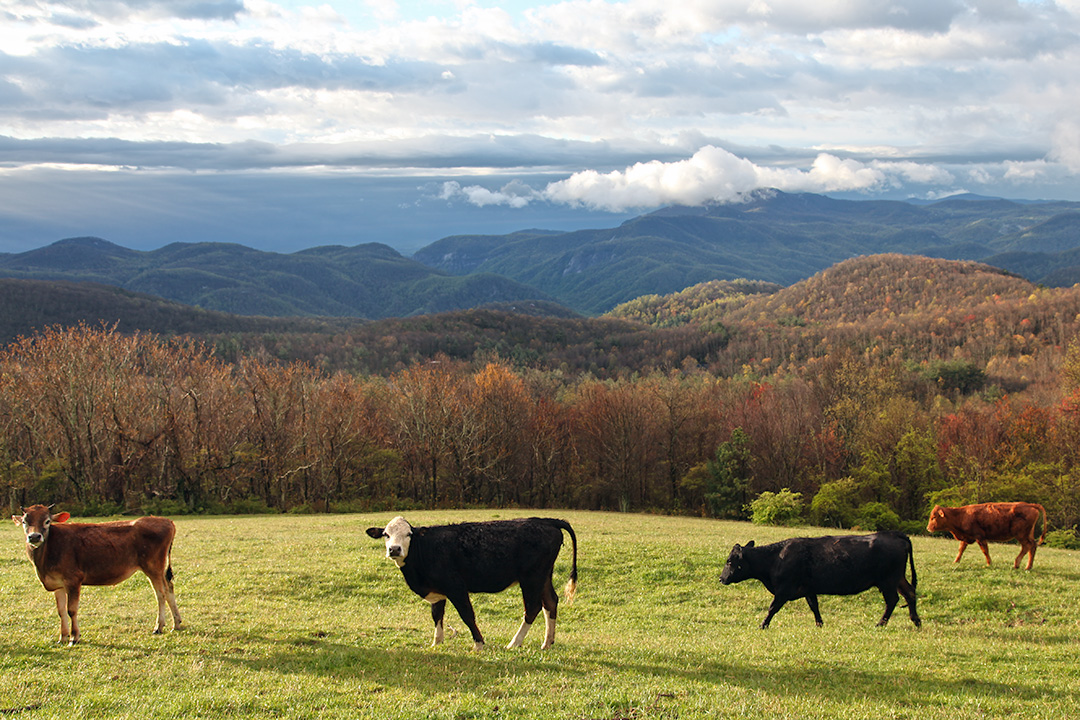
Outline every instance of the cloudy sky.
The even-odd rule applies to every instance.
[[[387,243],[407,253],[451,233],[610,226],[662,205],[733,201],[758,188],[828,193],[846,197],[935,198],[963,191],[1011,198],[1080,199],[1080,0],[502,0],[368,0],[0,0],[0,252],[20,251],[76,235],[94,235],[144,250],[175,241],[228,241],[285,252],[322,244]]]

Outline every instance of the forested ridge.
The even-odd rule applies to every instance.
[[[91,511],[335,510],[470,504],[646,510],[746,518],[748,504],[763,493],[800,494],[806,518],[826,526],[920,528],[933,504],[1020,499],[1044,503],[1056,529],[1080,523],[1080,288],[1048,289],[980,264],[887,255],[851,259],[789,288],[747,283],[705,284],[671,296],[642,298],[617,309],[610,319],[529,317],[502,310],[480,310],[375,323],[324,333],[226,333],[168,338],[98,326],[55,327],[12,343],[0,358],[0,480],[11,502],[59,501]]]

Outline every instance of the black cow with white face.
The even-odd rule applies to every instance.
[[[471,592],[498,593],[517,582],[521,588],[525,610],[523,623],[509,643],[508,648],[520,646],[541,609],[546,613],[546,635],[541,648],[549,648],[554,642],[558,600],[552,581],[553,569],[563,541],[562,530],[567,531],[573,543],[573,560],[570,578],[564,590],[568,602],[572,600],[577,582],[577,545],[575,533],[568,522],[551,518],[534,518],[422,527],[413,527],[400,515],[383,527],[371,527],[365,532],[373,538],[385,538],[386,555],[397,564],[411,590],[430,603],[435,626],[433,646],[439,644],[444,638],[443,620],[447,599],[451,602],[471,632],[475,650],[480,650],[484,644],[469,596]]]
[[[775,597],[760,628],[766,629],[774,615],[790,600],[805,597],[819,627],[823,625],[817,602],[817,595],[854,595],[876,586],[881,591],[887,607],[877,626],[886,625],[901,595],[906,599],[911,620],[917,627],[922,625],[916,610],[916,575],[910,538],[900,532],[882,532],[860,536],[831,536],[812,538],[794,538],[755,548],[753,540],[745,546],[735,545],[722,571],[721,582],[726,585],[749,579],[759,579]],[[905,577],[905,564],[910,561],[911,583]]]

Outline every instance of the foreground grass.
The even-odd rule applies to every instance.
[[[141,574],[116,588],[86,588],[81,603],[82,644],[73,648],[54,646],[58,625],[52,596],[40,588],[14,525],[0,548],[0,715],[15,717],[561,718],[572,720],[621,720],[633,718],[1063,718],[1080,716],[1080,555],[1041,547],[1032,573],[1011,570],[1016,546],[991,545],[995,566],[986,569],[977,550],[954,566],[955,541],[914,537],[922,630],[916,630],[899,607],[887,628],[875,628],[883,606],[876,590],[852,598],[822,597],[823,628],[817,628],[803,600],[785,606],[766,632],[757,629],[772,596],[756,581],[722,588],[717,577],[731,544],[754,539],[760,544],[797,534],[823,534],[815,527],[792,530],[695,519],[573,512],[546,512],[569,520],[578,532],[580,585],[575,604],[560,606],[557,645],[541,653],[542,623],[537,624],[522,650],[502,649],[520,623],[520,592],[473,598],[488,647],[478,655],[452,609],[446,617],[462,634],[433,650],[428,605],[414,596],[364,528],[383,524],[391,515],[180,518],[172,560],[186,631],[151,636],[156,609],[151,588]],[[523,515],[514,511],[410,513],[414,525]],[[568,540],[555,571],[558,589],[569,575]]]

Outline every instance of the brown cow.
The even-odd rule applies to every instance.
[[[181,620],[174,592],[170,553],[176,530],[172,520],[158,517],[144,517],[131,521],[63,524],[71,517],[67,511],[52,515],[50,507],[35,504],[11,520],[23,526],[26,536],[26,551],[45,590],[54,592],[60,621],[60,642],[78,643],[80,636],[77,619],[80,592],[83,585],[115,585],[127,579],[138,569],[147,575],[157,595],[158,615],[155,633],[162,632],[166,618],[166,601],[171,609],[175,629],[181,629]]]
[[[1022,502],[996,502],[954,507],[933,506],[927,528],[928,532],[949,531],[960,543],[959,551],[954,562],[959,562],[968,544],[977,543],[985,556],[987,565],[991,563],[987,541],[1019,540],[1021,550],[1014,563],[1014,568],[1018,568],[1024,554],[1029,554],[1026,570],[1032,568],[1036,547],[1044,541],[1046,532],[1046,513],[1042,505]],[[1042,522],[1041,536],[1036,540],[1037,525]]]

